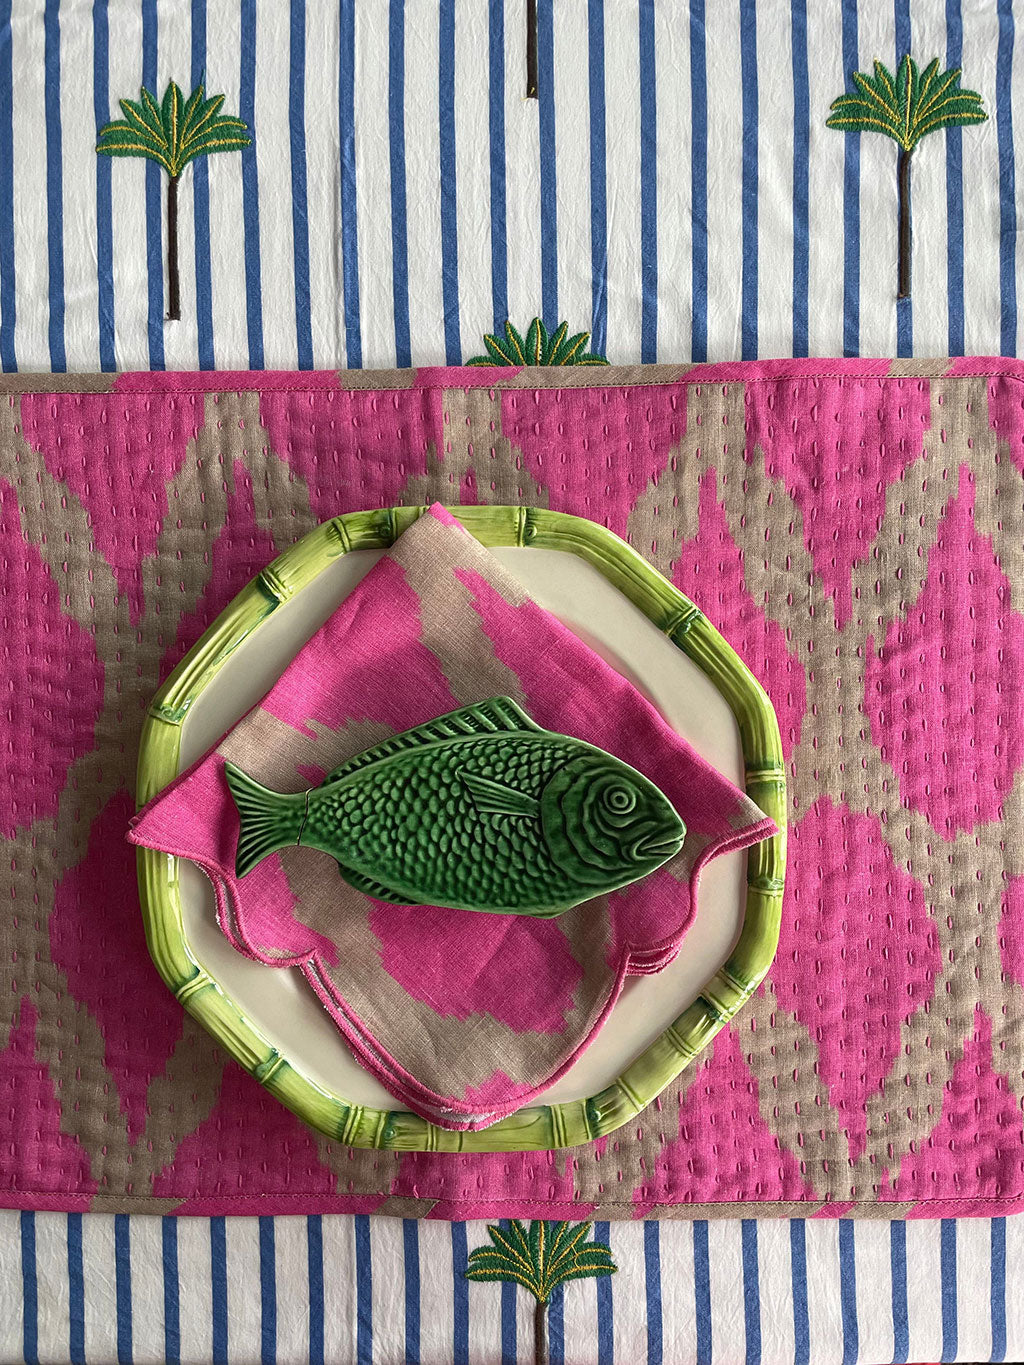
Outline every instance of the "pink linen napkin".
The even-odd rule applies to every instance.
[[[298,654],[269,693],[204,757],[134,817],[129,840],[195,861],[213,882],[220,926],[238,951],[272,967],[299,966],[360,1062],[402,1103],[442,1127],[482,1129],[526,1103],[566,1070],[601,1029],[627,975],[659,971],[674,958],[693,915],[699,870],[710,858],[770,836],[774,823],[680,738],[636,689],[558,621],[528,598],[511,574],[438,504],[406,531]],[[297,846],[269,856],[241,880],[234,875],[239,819],[224,777],[225,759],[275,791],[306,791],[346,759],[412,726],[491,696],[511,696],[540,726],[590,742],[631,764],[659,786],[683,818],[687,832],[680,854],[645,880],[547,919],[384,903],[352,889],[325,854]]]

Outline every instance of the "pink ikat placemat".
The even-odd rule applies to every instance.
[[[462,1218],[487,1216],[940,1215],[1005,1212],[1024,1206],[1024,724],[1024,366],[1011,360],[849,361],[566,371],[431,370],[426,372],[5,377],[0,395],[0,522],[4,666],[0,977],[0,1102],[10,1140],[0,1145],[0,1202],[15,1207],[223,1213],[345,1211]],[[320,520],[346,510],[434,501],[542,505],[600,520],[628,539],[707,613],[759,676],[777,707],[789,771],[790,856],[780,951],[766,985],[708,1052],[627,1129],[588,1147],[554,1153],[471,1156],[350,1151],[311,1133],[222,1055],[162,987],[145,949],[127,829],[142,715],[157,685],[211,620],[267,561]]]

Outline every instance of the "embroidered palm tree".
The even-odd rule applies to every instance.
[[[516,366],[533,365],[552,366],[575,365],[607,365],[607,358],[585,351],[591,334],[585,331],[569,336],[567,322],[561,322],[554,332],[549,333],[542,320],[538,317],[533,319],[524,338],[508,320],[505,324],[505,335],[502,339],[489,333],[483,337],[487,354],[475,356],[466,363],[471,366]]]
[[[942,128],[980,123],[987,119],[979,93],[960,88],[960,67],[940,73],[937,57],[921,72],[909,54],[905,54],[894,76],[880,61],[874,61],[874,76],[855,71],[851,77],[858,90],[840,96],[831,104],[832,115],[825,121],[828,127],[846,131],[879,132],[893,139],[899,145],[898,166],[899,256],[898,298],[910,296],[911,272],[911,156],[921,138]]]
[[[469,1255],[466,1279],[481,1281],[511,1281],[525,1286],[535,1298],[535,1365],[547,1365],[547,1308],[552,1292],[559,1285],[575,1279],[612,1275],[617,1270],[607,1244],[587,1241],[593,1225],[588,1222],[574,1225],[567,1221],[532,1220],[527,1231],[519,1220],[512,1220],[507,1233],[494,1225],[487,1228],[492,1245],[478,1248]]]
[[[100,130],[97,153],[113,156],[140,156],[157,162],[168,174],[167,203],[168,237],[168,317],[173,320],[180,318],[177,224],[177,191],[179,179],[187,164],[199,156],[242,149],[251,143],[250,129],[241,118],[222,116],[219,112],[225,98],[223,94],[206,99],[202,81],[185,102],[177,83],[170,81],[160,104],[144,86],[141,90],[139,103],[123,98],[119,103],[125,118],[108,123]]]

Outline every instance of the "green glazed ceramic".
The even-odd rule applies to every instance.
[[[542,729],[510,698],[502,697],[465,707],[400,734],[348,760],[316,788],[288,795],[269,790],[227,761],[226,780],[241,818],[235,869],[241,878],[270,853],[299,844],[329,854],[348,883],[376,900],[404,906],[430,905],[484,912],[549,917],[646,876],[680,851],[686,828],[665,796],[634,768],[590,744]]]
[[[158,969],[173,993],[243,1067],[302,1119],[332,1139],[351,1146],[411,1151],[488,1151],[539,1150],[577,1145],[610,1133],[633,1118],[679,1075],[750,997],[770,967],[777,945],[784,884],[786,833],[786,784],[780,735],[772,704],[752,674],[698,608],[611,531],[584,519],[542,509],[467,505],[449,509],[483,545],[541,548],[576,555],[598,570],[711,679],[729,704],[737,720],[746,764],[746,792],[775,822],[780,833],[750,849],[747,858],[747,898],[742,931],[729,957],[682,1013],[611,1085],[587,1099],[525,1108],[480,1132],[446,1131],[411,1113],[360,1106],[324,1089],[270,1043],[225,990],[197,961],[184,929],[176,859],[143,847],[138,850],[140,895],[149,948]],[[178,775],[182,724],[189,710],[237,647],[338,557],[352,550],[385,550],[426,508],[397,507],[342,515],[324,523],[284,552],[240,593],[170,675],[151,705],[140,745],[137,800],[144,805]]]

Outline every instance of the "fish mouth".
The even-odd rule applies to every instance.
[[[683,839],[676,835],[666,837],[655,835],[642,840],[636,850],[637,854],[644,859],[652,858],[665,859],[677,853],[682,847]]]

